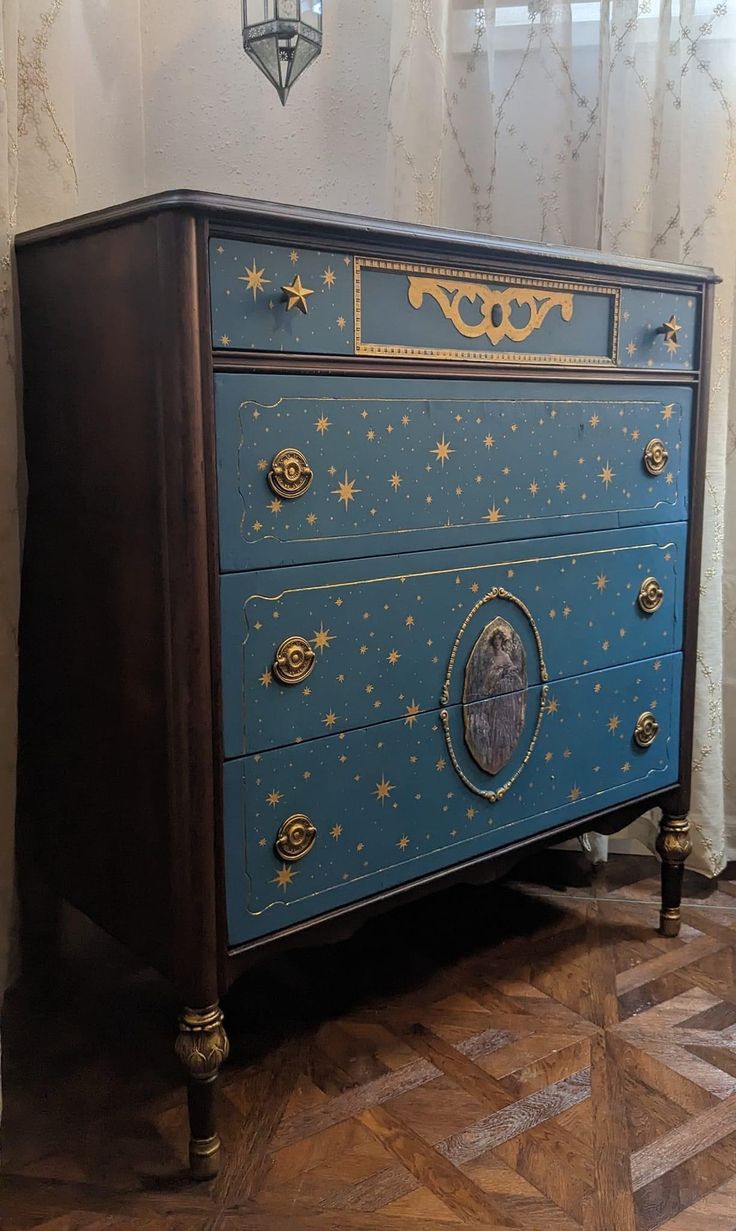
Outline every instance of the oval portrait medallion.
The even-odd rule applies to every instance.
[[[486,626],[473,647],[466,665],[463,698],[464,711],[465,742],[474,760],[485,772],[496,775],[508,762],[516,749],[523,732],[526,715],[527,691],[527,673],[526,654],[518,633],[505,618],[498,616]]]

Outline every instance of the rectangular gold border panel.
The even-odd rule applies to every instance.
[[[417,358],[485,363],[570,366],[574,367],[601,366],[611,367],[618,365],[618,355],[621,288],[523,277],[478,271],[468,271],[447,267],[359,257],[354,257],[354,279],[355,353],[361,355]],[[524,352],[479,351],[362,342],[362,272],[364,268],[447,277],[480,282],[592,294],[612,296],[614,308],[610,342],[610,356],[598,356],[543,354]]]

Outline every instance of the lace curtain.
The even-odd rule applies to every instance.
[[[732,354],[736,252],[736,6],[725,0],[619,0],[604,2],[535,0],[527,7],[502,2],[480,6],[460,0],[409,0],[393,7],[389,125],[390,207],[398,218],[530,239],[713,266],[723,279],[716,303],[697,693],[692,866],[712,876],[736,855],[736,786],[729,771],[736,754],[736,539],[728,513],[734,498],[736,423]],[[646,818],[629,833],[653,846],[654,820]]]

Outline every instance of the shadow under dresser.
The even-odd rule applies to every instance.
[[[514,853],[593,830],[611,834],[654,806],[661,807],[662,934],[679,932],[681,874],[687,855],[712,272],[180,191],[144,199],[18,237],[29,493],[22,608],[20,822],[24,849],[48,885],[171,979],[184,1003],[176,1049],[188,1073],[193,1175],[209,1179],[219,1164],[213,1090],[228,1048],[219,1001],[232,982],[265,953],[346,933],[375,910],[457,879],[490,880]]]

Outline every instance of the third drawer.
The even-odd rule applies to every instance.
[[[231,758],[399,718],[410,721],[423,712],[504,691],[495,672],[470,677],[471,696],[465,667],[478,640],[496,618],[506,622],[522,642],[529,686],[548,678],[552,681],[678,650],[681,646],[687,525],[675,524],[498,544],[224,576],[221,580],[224,736],[225,757]]]

